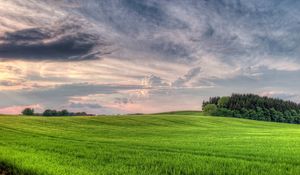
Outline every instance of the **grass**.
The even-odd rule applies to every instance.
[[[300,125],[265,122],[231,118],[203,116],[198,112],[187,112],[173,113],[145,115],[90,117],[55,117],[51,118],[39,117],[0,116],[0,164],[4,165],[17,174],[60,175],[128,174],[142,175],[147,174],[203,174],[218,175],[233,174],[244,175],[268,174],[272,175],[283,174],[300,174]]]

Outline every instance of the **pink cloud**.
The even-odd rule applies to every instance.
[[[35,105],[19,106],[11,106],[3,108],[0,108],[0,114],[20,114],[24,108],[31,108],[38,109],[42,109],[42,106],[38,104],[33,104]]]

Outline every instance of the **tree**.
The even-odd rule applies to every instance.
[[[213,104],[207,104],[203,109],[204,113],[209,114],[207,115],[212,115],[216,114],[218,110],[217,105]]]
[[[54,116],[58,113],[54,110],[48,109],[43,112],[43,116]]]
[[[34,109],[32,108],[25,108],[22,112],[23,115],[28,115],[26,116],[34,115]]]
[[[60,116],[68,116],[71,114],[67,111],[69,110],[63,109],[65,110],[59,111],[58,110],[57,115]]]
[[[222,108],[226,108],[228,105],[230,98],[231,97],[229,97],[223,96],[225,97],[221,97],[218,101],[218,105],[217,103],[218,107]]]
[[[276,98],[265,97],[261,97],[257,95],[251,94],[233,94],[229,97],[210,97],[208,101],[203,101],[203,105],[202,107],[205,113],[212,115],[234,117],[241,118],[245,118],[257,120],[271,121],[292,123],[296,123],[300,122],[299,120],[300,112],[300,104],[290,101],[286,101]]]
[[[60,111],[49,109],[48,109],[44,111],[42,115],[45,116],[86,116],[90,115],[85,112],[79,112],[73,113],[75,112],[69,112],[69,111],[65,109]]]

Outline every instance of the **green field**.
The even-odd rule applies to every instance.
[[[265,122],[230,118],[203,116],[199,113],[184,112],[180,113],[147,115],[88,117],[55,117],[51,118],[41,117],[0,116],[0,164],[20,174],[86,175],[103,174],[134,174],[138,175],[149,174],[211,174],[235,174],[239,175],[248,174],[268,174],[272,175],[281,174],[290,174],[295,175],[300,174],[300,125]]]

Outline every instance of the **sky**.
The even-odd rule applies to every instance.
[[[185,110],[200,110],[202,102],[212,96],[225,96],[234,93],[251,93],[300,102],[300,1],[294,0],[130,0],[0,0],[0,113],[17,114],[26,107],[31,107],[40,112],[48,108],[67,109],[71,111],[84,111],[95,114],[151,113],[164,111]]]

